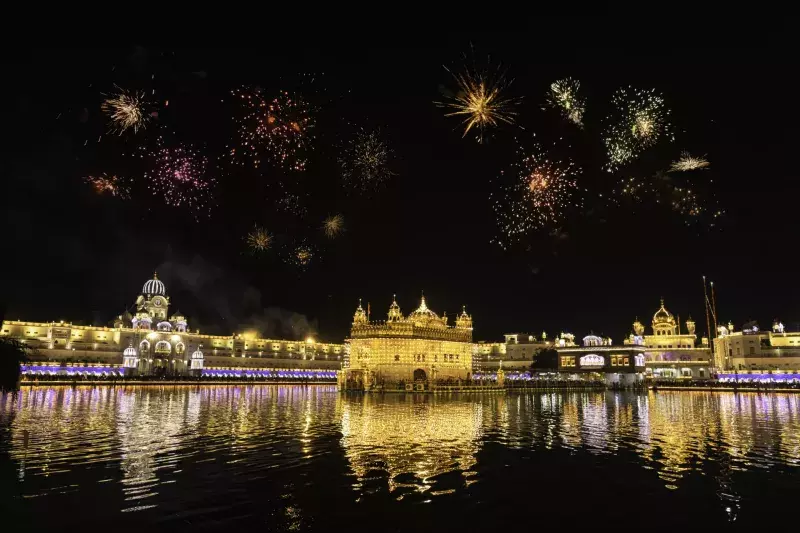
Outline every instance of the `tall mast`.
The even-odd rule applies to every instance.
[[[707,292],[706,277],[703,275],[704,296],[705,310],[707,326],[707,336],[709,344],[710,349],[713,356],[713,344],[711,341],[711,336],[709,310],[709,301]]]
[[[714,331],[715,337],[718,330],[717,315],[717,311],[715,291],[714,282],[712,281],[710,282],[711,288],[711,292],[712,296],[711,300],[712,308],[712,314],[714,326]]]

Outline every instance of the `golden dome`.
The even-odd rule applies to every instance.
[[[408,316],[407,320],[414,323],[415,325],[426,326],[438,326],[445,327],[443,320],[434,312],[427,307],[425,297],[422,295],[420,306]]]
[[[660,324],[669,325],[675,325],[675,320],[670,312],[666,310],[664,306],[664,301],[662,297],[661,301],[661,305],[658,311],[654,314],[653,319],[653,325],[655,326]]]
[[[645,328],[645,326],[639,321],[637,316],[633,324],[633,329],[634,333],[638,336],[642,336],[644,332]]]

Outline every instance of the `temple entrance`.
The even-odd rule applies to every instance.
[[[427,377],[426,372],[422,369],[415,369],[413,373],[413,377],[414,381],[426,381]]]

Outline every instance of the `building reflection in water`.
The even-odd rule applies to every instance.
[[[181,484],[180,471],[194,471],[211,462],[218,480],[274,479],[277,472],[286,472],[286,479],[294,480],[299,467],[343,456],[356,479],[354,499],[388,489],[398,500],[412,494],[425,498],[456,492],[478,481],[478,462],[484,453],[508,453],[497,446],[525,450],[565,449],[572,453],[632,455],[645,472],[652,470],[664,487],[678,490],[692,472],[711,476],[717,481],[717,497],[732,521],[748,488],[741,480],[743,474],[783,471],[800,467],[800,394],[662,392],[643,395],[623,393],[561,393],[439,396],[410,394],[360,395],[338,394],[333,387],[255,386],[236,387],[216,386],[160,388],[92,387],[25,388],[16,396],[0,395],[0,429],[11,428],[5,441],[23,495],[29,497],[67,491],[90,491],[112,481],[121,482],[121,510],[136,511],[160,505],[166,498],[186,498],[200,486],[184,486],[167,495],[165,485]],[[293,480],[279,486],[287,520],[302,516]],[[204,488],[213,494],[215,485]]]
[[[389,491],[402,487],[409,487],[421,492],[431,489],[438,475],[455,471],[461,472],[464,485],[469,483],[481,439],[483,420],[483,403],[464,397],[451,400],[429,395],[387,395],[381,396],[365,395],[349,396],[341,398],[341,416],[342,446],[358,481],[387,477]],[[455,491],[455,487],[448,486],[447,488],[433,487],[433,495]]]

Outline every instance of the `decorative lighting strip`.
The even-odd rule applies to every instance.
[[[21,373],[24,375],[63,375],[71,376],[78,375],[104,376],[123,376],[123,369],[118,366],[91,366],[87,367],[79,366],[71,366],[63,367],[59,365],[21,365]]]
[[[336,380],[336,372],[323,370],[254,370],[244,369],[240,370],[226,369],[205,369],[201,373],[202,377],[223,378],[256,378],[279,379]]]
[[[723,383],[757,383],[786,382],[791,382],[800,383],[800,374],[780,374],[758,373],[749,373],[747,374],[719,374],[718,382]]]

